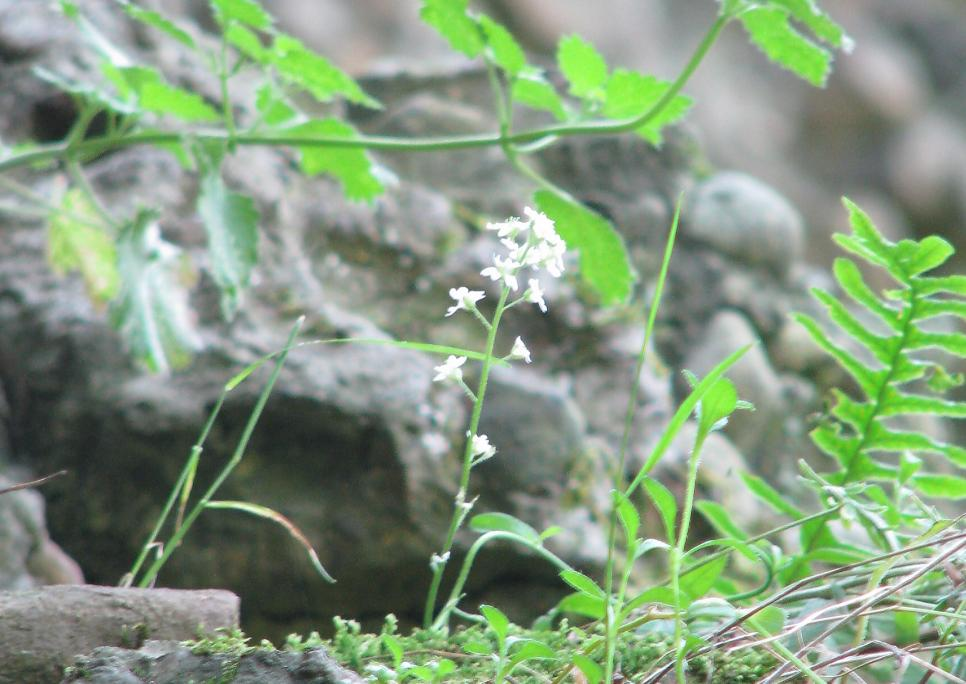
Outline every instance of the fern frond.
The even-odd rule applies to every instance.
[[[931,277],[923,274],[945,263],[954,252],[952,245],[936,235],[919,241],[907,239],[894,243],[882,236],[866,213],[846,198],[852,234],[834,236],[837,243],[853,255],[884,270],[900,287],[877,294],[866,282],[857,263],[845,257],[835,260],[834,277],[849,300],[842,300],[821,289],[813,289],[812,294],[825,308],[829,321],[860,348],[861,354],[836,342],[816,320],[801,313],[795,316],[814,340],[854,379],[862,396],[853,397],[835,389],[829,420],[811,432],[814,444],[839,463],[839,470],[829,475],[829,482],[840,485],[871,478],[894,478],[896,467],[881,460],[883,454],[908,452],[937,453],[957,465],[966,465],[966,450],[936,440],[923,433],[900,431],[882,421],[921,414],[966,419],[966,403],[948,400],[910,388],[909,384],[924,378],[937,364],[917,359],[913,354],[929,348],[966,359],[966,335],[956,332],[936,332],[920,327],[923,322],[944,316],[966,321],[966,276]],[[885,326],[886,333],[871,330],[855,312],[855,305],[870,313]]]

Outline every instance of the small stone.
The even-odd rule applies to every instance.
[[[792,264],[802,258],[804,242],[804,225],[801,215],[787,200],[771,187],[751,176],[736,172],[722,172],[699,184],[687,203],[682,223],[682,234],[689,238],[707,244],[725,255],[752,266],[764,267],[780,276],[785,276]]]

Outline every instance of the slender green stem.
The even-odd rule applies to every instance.
[[[468,512],[466,508],[470,475],[473,464],[472,437],[477,434],[481,414],[489,375],[494,359],[493,351],[500,320],[504,311],[510,288],[504,284],[489,329],[476,394],[468,431],[456,502],[445,541],[433,569],[433,574],[424,609],[423,622],[426,629],[434,624],[433,616],[441,582],[456,535]]]
[[[139,587],[147,587],[152,583],[160,570],[180,543],[197,518],[204,510],[208,503],[241,460],[246,450],[252,434],[276,382],[290,350],[305,320],[302,315],[293,327],[283,350],[278,356],[271,375],[260,395],[250,415],[234,452],[229,460],[209,487],[185,518],[181,526],[176,529],[167,543],[163,552],[148,569],[138,584]]]
[[[220,92],[222,103],[222,116],[228,136],[229,149],[231,149],[237,133],[231,103],[228,83],[230,76],[228,66],[228,44],[225,32],[222,32],[220,51],[217,68],[219,78]]]
[[[555,137],[589,135],[610,135],[632,131],[648,123],[677,95],[700,63],[730,18],[719,17],[706,34],[682,72],[656,104],[639,116],[613,120],[597,120],[540,127],[504,136],[498,133],[458,136],[400,138],[391,136],[313,137],[290,135],[230,134],[222,130],[196,130],[190,136],[198,140],[226,143],[231,141],[241,146],[278,146],[352,148],[409,152],[454,150],[502,145],[521,145]],[[95,155],[110,149],[150,144],[167,144],[180,142],[185,136],[184,132],[144,131],[120,136],[105,136],[77,141],[73,143],[64,142],[39,146],[25,152],[0,160],[0,172],[47,160],[62,158],[71,153],[82,155]]]

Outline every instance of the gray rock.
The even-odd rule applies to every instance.
[[[311,649],[301,652],[258,649],[246,654],[223,653],[196,655],[188,648],[175,641],[150,640],[137,650],[109,647],[96,648],[90,655],[79,657],[63,679],[62,684],[84,681],[94,684],[180,684],[187,682],[229,681],[235,684],[293,684],[297,683],[322,684],[360,684],[367,680],[340,666],[322,649]]]
[[[687,356],[683,367],[702,377],[721,361],[742,346],[749,344],[754,345],[725,375],[735,383],[740,398],[751,402],[757,407],[755,411],[737,411],[731,417],[725,431],[740,452],[745,455],[754,471],[771,478],[777,478],[784,467],[793,464],[794,458],[787,454],[788,446],[783,444],[782,419],[787,410],[782,393],[782,385],[761,344],[758,335],[744,316],[734,311],[724,310],[716,314],[707,327],[700,341]]]
[[[706,244],[739,262],[767,269],[781,276],[787,274],[792,264],[801,259],[804,245],[804,226],[800,213],[775,190],[756,178],[738,172],[720,172],[698,185],[689,198],[682,219],[682,236]]]

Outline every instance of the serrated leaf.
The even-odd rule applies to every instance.
[[[559,40],[556,57],[558,66],[570,85],[570,93],[577,97],[582,98],[603,99],[603,88],[607,80],[608,71],[606,63],[602,56],[598,53],[594,46],[577,35],[569,35]]]
[[[479,55],[484,46],[483,39],[478,24],[467,13],[468,0],[424,0],[423,5],[420,11],[420,16],[423,21],[434,28],[445,38],[452,48],[471,58]]]
[[[327,582],[332,583],[337,582],[323,567],[316,552],[311,543],[298,527],[282,514],[268,507],[244,501],[210,501],[205,504],[205,508],[235,510],[269,520],[283,527],[295,541],[303,547],[317,573]]]
[[[268,64],[272,62],[272,51],[265,47],[257,34],[241,24],[233,23],[224,29],[224,39],[242,54],[260,64]]]
[[[821,10],[813,0],[770,0],[770,4],[785,8],[796,20],[808,28],[816,37],[834,47],[841,48],[847,52],[851,51],[853,47],[852,41],[840,26],[826,13]]]
[[[120,276],[118,271],[116,246],[110,231],[86,195],[79,189],[71,189],[65,193],[58,207],[50,216],[47,233],[47,259],[54,271],[60,274],[78,271],[83,279],[88,295],[95,303],[103,304],[116,297],[120,286]]]
[[[716,502],[708,500],[697,501],[695,505],[697,509],[708,521],[716,531],[720,535],[743,541],[748,539],[748,535],[734,521],[724,507]]]
[[[191,35],[181,27],[171,20],[155,11],[144,8],[127,0],[114,0],[121,6],[125,13],[133,19],[159,30],[180,43],[192,49],[196,47],[195,42]]]
[[[788,11],[771,6],[760,6],[747,9],[740,14],[739,18],[753,43],[761,49],[769,58],[817,87],[824,87],[831,65],[831,55],[829,51],[805,37],[790,25]]]
[[[371,162],[363,149],[303,145],[299,147],[301,154],[300,166],[307,175],[326,173],[334,176],[342,183],[347,199],[370,201],[383,192],[383,185],[373,172]],[[332,118],[315,120],[287,129],[287,134],[311,137],[351,138],[356,136],[355,129],[343,122]]]
[[[663,98],[671,83],[651,76],[623,69],[617,69],[608,80],[605,93],[604,115],[609,118],[618,119],[637,117],[650,110]],[[661,133],[663,127],[684,117],[691,107],[692,101],[686,96],[678,94],[647,122],[635,131],[655,146],[661,145],[663,139]]]
[[[527,69],[516,76],[511,89],[511,97],[514,101],[532,108],[552,113],[555,118],[562,121],[568,117],[562,101],[556,90],[539,71]]]
[[[145,82],[138,93],[138,103],[144,110],[160,114],[167,114],[189,122],[198,121],[214,121],[220,118],[219,113],[206,102],[200,95],[163,82]]]
[[[285,95],[271,83],[265,83],[256,91],[256,108],[263,123],[270,127],[277,126],[292,121],[298,114]]]
[[[510,76],[515,76],[526,66],[526,57],[523,50],[512,34],[504,26],[483,14],[479,19],[479,24],[485,36],[487,45],[492,55],[493,61]]]
[[[671,542],[675,537],[677,510],[677,504],[674,495],[662,484],[656,480],[647,477],[643,479],[642,484],[648,497],[657,509],[663,523],[667,540]]]
[[[557,232],[567,244],[568,250],[577,250],[580,255],[580,266],[582,278],[597,292],[605,306],[626,301],[630,295],[635,278],[622,237],[605,218],[574,201],[546,190],[538,190],[534,195],[534,201],[542,212],[554,221]]]
[[[911,485],[927,496],[935,498],[952,499],[958,500],[966,498],[966,479],[955,475],[914,475],[911,480]]]
[[[272,17],[256,0],[209,0],[216,19],[223,26],[233,22],[237,22],[262,30],[270,28],[274,22]]]
[[[769,506],[774,510],[794,518],[799,518],[804,516],[803,512],[788,501],[786,496],[776,490],[762,478],[747,472],[741,472],[740,476],[742,480],[755,497]]]
[[[237,312],[243,291],[248,287],[252,268],[257,264],[258,227],[259,215],[251,198],[228,190],[217,167],[210,167],[202,178],[197,208],[206,232],[213,277],[221,293],[221,309],[225,320],[232,320]]]
[[[499,531],[511,533],[535,546],[539,546],[542,542],[541,536],[533,527],[511,515],[499,512],[493,512],[475,515],[470,521],[469,525],[472,530],[479,532]]]
[[[364,92],[357,82],[323,56],[309,49],[300,41],[286,34],[279,33],[275,37],[268,57],[280,75],[284,80],[305,90],[320,102],[328,102],[337,96],[343,97],[351,102],[374,109],[382,108],[379,102]]]
[[[489,626],[497,636],[501,643],[506,637],[509,626],[509,620],[505,614],[497,608],[493,606],[484,604],[479,607]]]
[[[564,570],[559,573],[560,578],[574,589],[581,593],[596,599],[606,599],[606,594],[592,579],[576,570]]]
[[[111,308],[111,317],[133,355],[154,372],[165,373],[188,364],[193,352],[201,347],[201,340],[195,328],[188,300],[186,286],[193,275],[179,249],[162,239],[155,213],[142,210],[134,220],[125,225],[119,233],[117,241],[118,267],[120,275],[120,291]]]
[[[710,591],[728,563],[728,556],[723,555],[697,567],[692,571],[682,574],[680,578],[680,587],[693,601],[701,598]]]

